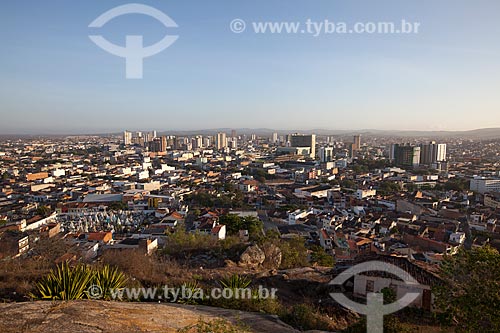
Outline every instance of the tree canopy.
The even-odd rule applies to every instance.
[[[312,263],[315,263],[320,266],[329,267],[333,267],[335,263],[333,256],[325,252],[325,250],[321,247],[316,245],[311,248],[311,253],[310,258]]]
[[[485,247],[469,250],[462,250],[455,256],[446,257],[442,265],[442,272],[443,284],[433,289],[436,296],[436,305],[456,322],[458,332],[500,332],[500,283],[499,279],[500,273],[500,255],[497,250],[490,247]]]
[[[248,230],[250,239],[254,240],[262,237],[263,223],[259,219],[252,216],[243,217],[233,214],[227,214],[219,217],[219,223],[226,225],[226,229],[229,235],[237,235],[240,230]]]

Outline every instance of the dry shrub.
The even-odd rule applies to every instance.
[[[72,246],[67,242],[63,239],[56,237],[51,238],[41,237],[36,243],[32,244],[30,242],[30,246],[32,246],[31,253],[32,256],[49,262],[50,264],[54,264],[55,261],[63,255],[67,253],[71,250]]]
[[[116,253],[112,251],[107,251],[101,258],[103,263],[118,267],[130,277],[136,280],[143,286],[152,286],[186,282],[189,276],[188,272],[175,260],[155,255],[147,256],[141,252],[136,250],[129,250],[125,252]]]
[[[18,258],[13,260],[0,261],[0,300],[5,301],[25,301],[29,299],[28,294],[33,291],[36,281],[47,274],[52,266],[48,261],[41,259],[35,259],[31,258],[23,259]]]

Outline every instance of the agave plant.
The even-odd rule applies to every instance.
[[[233,275],[225,278],[219,281],[221,285],[225,288],[233,290],[246,288],[251,284],[251,280],[247,277],[236,274]]]
[[[125,287],[127,282],[127,276],[116,267],[112,267],[108,265],[104,266],[96,269],[91,280],[91,285],[97,286],[102,293],[101,298],[110,299],[111,295],[111,290],[117,291]]]
[[[186,282],[181,285],[179,289],[181,293],[176,301],[182,304],[190,304],[192,305],[197,304],[201,301],[203,301],[203,289],[199,285],[197,281],[192,282]]]
[[[78,300],[85,297],[87,289],[92,278],[92,269],[84,265],[78,265],[74,267],[70,267],[66,262],[61,265],[55,270],[51,270],[49,274],[36,284],[36,292],[30,296],[36,298],[58,300]]]

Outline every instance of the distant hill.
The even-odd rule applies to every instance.
[[[500,128],[487,128],[483,129],[480,129],[464,131],[403,131],[405,130],[397,131],[369,130],[364,131],[375,135],[386,136],[393,136],[416,137],[456,137],[454,138],[461,137],[468,138],[483,139],[500,138]]]
[[[213,135],[219,132],[224,132],[229,135],[233,129],[238,135],[245,134],[247,135],[254,134],[262,136],[271,136],[273,132],[282,135],[294,133],[325,135],[344,137],[358,134],[370,136],[391,137],[413,137],[438,138],[459,138],[482,139],[493,139],[500,138],[500,128],[488,128],[463,131],[428,131],[406,130],[384,130],[372,129],[350,130],[328,129],[310,129],[306,130],[296,129],[284,130],[280,129],[260,128],[217,128],[213,129],[187,130],[165,130],[157,131],[157,135],[176,135],[180,136],[201,135]],[[122,131],[112,133],[86,134],[47,134],[29,135],[25,134],[15,135],[4,135],[0,134],[0,140],[17,139],[57,138],[72,136],[84,136],[86,135],[103,137],[113,135],[122,135]]]
[[[210,129],[187,131],[173,131],[159,132],[159,134],[178,135],[192,135],[196,134],[205,135],[212,135],[218,132],[224,132],[230,134],[233,129],[239,134],[254,134],[263,136],[267,135],[271,135],[276,132],[280,135],[284,135],[292,133],[314,134],[321,135],[346,136],[358,134],[376,136],[413,137],[451,138],[459,138],[459,137],[475,139],[489,139],[500,138],[500,128],[492,128],[478,129],[466,131],[426,131],[404,130],[378,130],[374,129],[352,130],[331,130],[325,129],[297,130],[280,130],[264,128],[257,128],[253,129],[247,128],[239,128],[235,129],[227,128],[219,128],[215,129]]]

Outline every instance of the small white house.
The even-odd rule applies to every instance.
[[[219,240],[224,240],[226,237],[226,226],[224,225],[219,224],[212,228],[211,234]]]
[[[459,244],[463,244],[465,241],[466,236],[464,232],[455,232],[450,235],[450,237],[449,241],[452,243]]]

